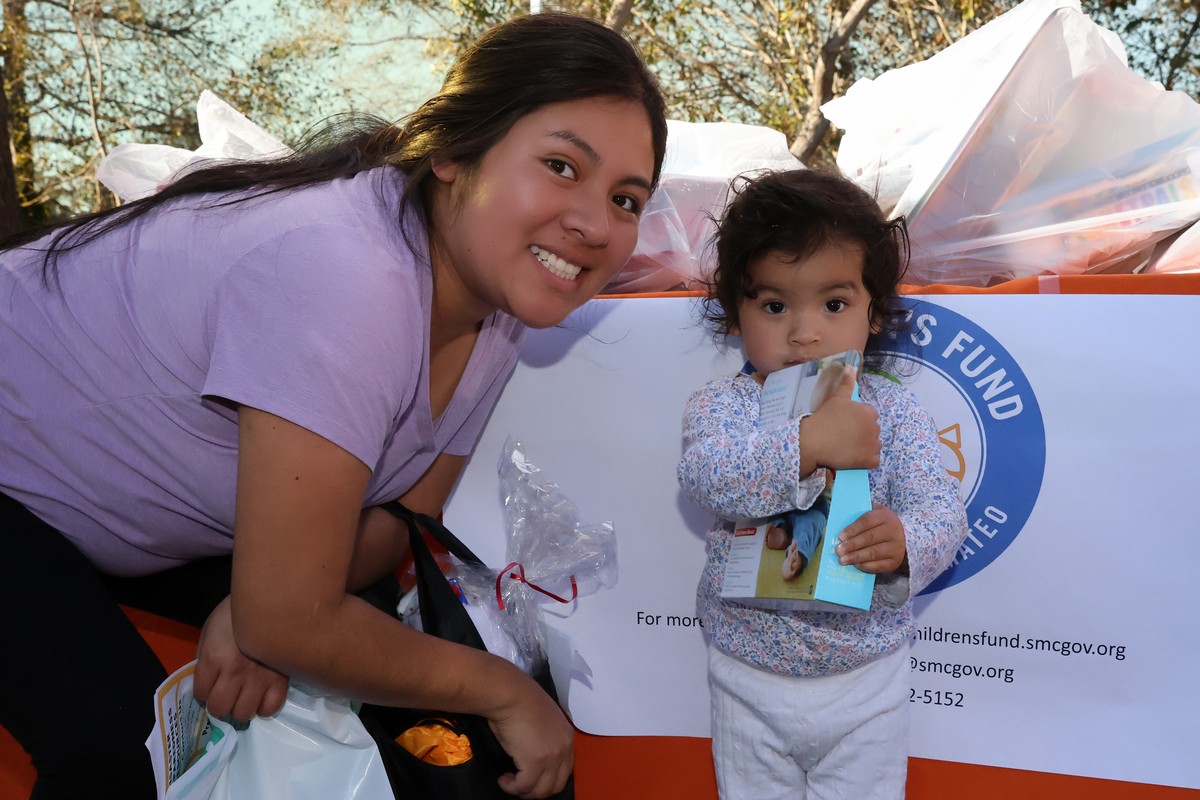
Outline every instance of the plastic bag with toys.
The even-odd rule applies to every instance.
[[[375,800],[394,796],[376,744],[358,717],[356,709],[348,700],[326,696],[296,684],[290,686],[283,708],[273,717],[257,717],[241,727],[210,717],[193,696],[192,683],[196,662],[192,662],[171,675],[154,694],[156,725],[146,742],[155,772],[159,800],[236,800],[240,798],[274,798],[278,800]]]

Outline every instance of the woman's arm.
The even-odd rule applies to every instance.
[[[374,506],[361,511],[347,585],[349,591],[354,592],[369,586],[397,568],[408,551],[408,529],[399,519],[382,508]],[[434,517],[439,515],[465,464],[466,457],[442,453],[399,501],[411,510]]]
[[[285,703],[288,681],[287,676],[245,656],[235,644],[230,603],[228,597],[210,615],[201,633],[197,649],[198,660],[194,686],[196,697],[218,717],[229,715],[244,721],[256,716],[271,716]],[[370,507],[361,511],[346,589],[351,593],[366,588],[396,569],[408,551],[408,530],[395,516],[379,507]],[[411,508],[433,516],[439,513],[465,462],[465,457],[442,454],[400,501]]]
[[[538,797],[562,782],[570,769],[573,730],[556,705],[533,680],[504,659],[414,631],[346,592],[359,531],[360,506],[369,478],[369,469],[346,451],[310,431],[265,412],[245,407],[239,411],[239,464],[232,595],[232,625],[238,647],[246,655],[298,680],[361,700],[386,705],[426,707],[485,715],[516,763],[518,772],[511,789]],[[429,483],[410,495],[415,505],[441,501],[453,483],[451,460],[437,467]]]

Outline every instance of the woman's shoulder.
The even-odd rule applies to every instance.
[[[243,219],[257,228],[264,237],[320,226],[326,231],[343,229],[346,233],[336,239],[339,245],[352,245],[356,242],[372,242],[376,236],[400,232],[403,181],[392,168],[379,168],[352,176],[281,191],[264,193],[246,192],[244,198],[232,203],[223,203],[217,208],[218,214],[228,222]]]

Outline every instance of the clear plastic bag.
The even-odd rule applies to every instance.
[[[827,117],[845,132],[838,154],[838,167],[878,197],[884,209],[907,217],[914,253],[907,281],[918,284],[939,282],[983,286],[1026,275],[1134,271],[1143,266],[1158,242],[1200,218],[1200,106],[1182,93],[1168,92],[1131,72],[1118,38],[1083,15],[1076,1],[1029,0],[925,62],[889,72],[874,81],[857,82],[845,96],[822,106]]]
[[[770,169],[793,169],[803,165],[789,152],[785,135],[770,128],[734,123],[693,123],[669,120],[668,146],[659,185],[642,215],[638,243],[628,264],[604,290],[608,293],[640,293],[686,288],[697,279],[706,279],[713,267],[711,242],[715,229],[714,219],[718,219],[726,206],[731,180],[737,176]]]
[[[439,565],[455,587],[487,649],[533,674],[545,665],[547,648],[541,608],[544,603],[568,604],[602,589],[616,586],[618,576],[615,534],[611,522],[585,526],[580,520],[575,504],[531,462],[519,440],[507,439],[498,465],[507,534],[506,556],[508,563],[501,569],[470,566],[448,556],[439,557]],[[415,588],[402,599],[398,612],[405,622],[420,630],[419,607]]]
[[[250,159],[279,156],[290,153],[290,149],[209,90],[203,90],[197,103],[196,114],[202,144],[196,151],[156,144],[129,143],[118,145],[97,166],[97,178],[125,202],[152,195],[186,168],[208,159]]]

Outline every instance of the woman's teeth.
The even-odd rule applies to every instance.
[[[573,280],[579,275],[581,268],[566,261],[556,255],[537,246],[531,246],[530,250],[544,267],[557,276],[567,280]]]

